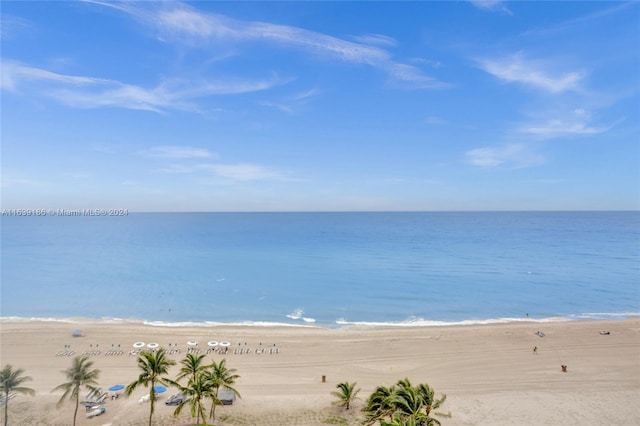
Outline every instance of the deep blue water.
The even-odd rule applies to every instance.
[[[421,323],[496,320],[529,316],[536,319],[626,316],[640,313],[640,212],[523,212],[439,213],[136,213],[123,217],[2,217],[1,317],[67,318],[71,317],[112,318],[170,322],[271,322],[299,324],[311,323],[325,328],[352,322],[392,323],[399,322]]]

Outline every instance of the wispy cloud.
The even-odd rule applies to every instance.
[[[447,123],[447,120],[437,116],[428,116],[427,118],[426,116],[425,122],[430,125],[442,125]]]
[[[155,3],[119,3],[115,5],[111,3],[91,1],[92,3],[118,9],[138,19],[159,33],[158,38],[165,41],[174,41],[188,45],[205,45],[213,41],[270,43],[288,48],[296,48],[315,55],[320,55],[345,62],[366,65],[383,70],[407,87],[413,84],[413,88],[422,89],[441,88],[445,85],[432,77],[426,75],[418,68],[395,61],[387,50],[369,44],[391,46],[394,40],[386,36],[376,35],[361,36],[366,42],[353,42],[336,37],[296,27],[265,22],[237,20],[220,14],[200,12],[185,4],[177,2]]]
[[[473,4],[476,8],[493,11],[497,11],[508,14],[508,15],[512,15],[512,13],[505,5],[506,2],[502,0],[466,0],[470,3]]]
[[[138,151],[139,154],[148,157],[156,158],[175,159],[202,158],[213,157],[216,155],[205,149],[186,146],[158,146],[143,150]]]
[[[506,57],[491,59],[483,59],[478,61],[479,67],[488,73],[500,79],[510,83],[518,83],[534,87],[552,93],[560,93],[570,91],[580,91],[580,85],[584,77],[584,72],[577,71],[563,72],[559,73],[552,70],[552,66],[547,62],[539,60],[531,60],[525,59],[523,53],[517,53]]]
[[[187,39],[192,42],[196,39],[203,41],[208,41],[212,39],[221,39],[241,41],[267,41],[276,42],[284,45],[301,47],[317,53],[323,53],[350,62],[364,63],[372,65],[390,60],[388,52],[379,48],[351,42],[327,35],[300,28],[264,22],[236,20],[220,14],[204,13],[197,11],[182,3],[170,3],[171,7],[160,9],[147,9],[148,13],[145,17],[148,23],[154,24],[164,37],[172,37],[183,40]],[[133,14],[139,16],[139,12]]]
[[[296,112],[302,108],[314,97],[321,93],[321,91],[317,89],[312,89],[294,94],[277,101],[260,101],[259,105],[266,107],[273,108],[291,114]]]
[[[21,83],[28,82],[46,81],[71,86],[83,86],[112,85],[116,83],[110,80],[89,77],[64,75],[37,68],[26,66],[14,61],[8,60],[3,58],[1,64],[2,74],[1,89],[15,91]]]
[[[352,38],[360,43],[372,45],[387,46],[391,47],[397,45],[397,41],[394,38],[379,34],[363,34],[365,35],[353,36]]]
[[[247,181],[271,179],[278,179],[282,177],[281,174],[271,169],[258,165],[244,163],[246,164],[220,164],[212,165],[211,169],[216,175],[238,181]]]
[[[23,18],[5,14],[0,15],[0,39],[5,40],[12,39],[15,35],[31,28],[33,24],[29,21]]]
[[[575,109],[569,114],[564,114],[564,116],[557,116],[546,120],[520,125],[517,130],[521,133],[532,135],[543,139],[547,139],[567,136],[580,135],[584,136],[589,135],[594,135],[606,132],[625,119],[620,119],[611,124],[598,126],[592,124],[591,112],[582,109]]]
[[[391,85],[402,88],[429,89],[443,89],[452,87],[452,84],[446,83],[430,77],[422,73],[420,69],[414,66],[405,64],[394,63],[389,65],[387,71],[390,75],[392,77],[389,82]]]
[[[543,35],[550,34],[575,28],[623,11],[630,7],[638,6],[639,3],[635,1],[629,1],[627,2],[610,2],[615,5],[615,6],[604,9],[585,15],[546,27],[542,28],[537,28],[524,32],[523,35]]]
[[[568,138],[576,136],[589,136],[605,133],[625,119],[621,119],[609,125],[597,125],[593,124],[592,114],[587,110],[578,108],[568,113],[553,112],[553,118],[538,118],[526,123],[522,123],[515,128],[508,137],[520,140],[516,143],[507,143],[503,145],[482,147],[470,150],[464,153],[468,163],[474,166],[486,168],[503,167],[521,168],[535,166],[545,163],[546,159],[543,155],[537,152],[538,145],[534,141],[548,140],[559,138]]]
[[[543,156],[532,151],[528,145],[521,143],[514,143],[500,146],[478,148],[470,150],[465,153],[467,160],[471,165],[479,167],[488,168],[502,166],[518,168],[527,167],[542,164],[547,160]]]
[[[161,112],[172,109],[185,110],[197,110],[197,105],[193,104],[194,99],[210,96],[247,93],[266,90],[284,83],[283,80],[274,75],[261,80],[242,80],[238,79],[189,81],[176,79],[163,81],[154,87],[147,88],[102,78],[66,75],[24,65],[14,61],[2,59],[2,77],[0,84],[2,89],[17,92],[27,92],[37,96],[43,95],[69,106],[81,108],[116,107]]]
[[[526,133],[546,138],[550,138],[571,135],[593,135],[603,133],[611,129],[614,125],[599,127],[588,126],[588,125],[582,122],[574,122],[555,119],[543,123],[520,127],[519,132]]]
[[[248,163],[207,163],[193,165],[175,164],[161,169],[158,171],[165,173],[190,174],[199,173],[212,174],[218,177],[238,182],[239,181],[276,180],[287,179],[283,173],[272,168],[260,165]]]
[[[292,105],[290,104],[285,103],[281,102],[265,101],[261,101],[257,104],[264,107],[271,108],[278,110],[282,112],[290,114],[294,113],[294,109]]]

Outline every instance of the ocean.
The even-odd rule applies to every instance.
[[[640,315],[640,212],[403,212],[337,213],[136,213],[115,217],[1,217],[1,313],[2,318],[65,320],[84,318],[111,321],[141,321],[158,325],[205,324],[300,325],[335,328],[353,325],[396,325],[401,326],[529,320],[544,321],[598,318],[619,318]]]

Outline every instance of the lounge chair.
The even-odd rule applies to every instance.
[[[180,405],[185,399],[186,398],[184,394],[180,393],[178,393],[178,394],[170,396],[165,402],[166,405]]]
[[[100,396],[103,392],[102,388],[96,388],[96,389],[89,391],[85,397],[85,399],[90,400],[95,399]]]
[[[98,407],[87,413],[87,418],[91,418],[97,416],[99,416],[105,413],[106,411],[107,410],[103,407]]]
[[[218,396],[218,398],[223,405],[232,405],[236,399],[236,394],[232,391],[228,389],[220,389]]]
[[[80,402],[86,407],[91,407],[99,405],[104,403],[106,400],[108,396],[108,392],[104,392],[94,397],[88,397],[93,393],[89,393],[87,398]]]

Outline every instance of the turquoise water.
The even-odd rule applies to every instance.
[[[333,327],[354,323],[416,324],[495,321],[517,319],[596,318],[636,315],[640,312],[640,212],[489,212],[485,213],[136,213],[123,217],[2,217],[1,316],[33,318],[115,318],[172,323],[198,322],[229,323],[281,323]]]

